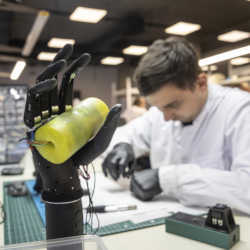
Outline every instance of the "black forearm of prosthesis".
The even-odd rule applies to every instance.
[[[51,239],[81,235],[83,234],[83,218],[81,198],[83,195],[83,191],[81,187],[78,173],[78,169],[74,164],[72,160],[70,159],[62,164],[53,164],[41,157],[35,147],[30,147],[33,155],[34,163],[39,170],[39,172],[43,181],[43,185],[42,198],[45,203],[46,219],[46,238]],[[78,250],[82,249],[82,244],[78,244],[70,248],[73,250]],[[66,245],[65,250],[68,249]],[[54,249],[52,246],[50,250]],[[64,247],[59,249],[64,249]]]
[[[83,235],[83,219],[82,206],[81,199],[77,201],[72,203],[60,204],[55,204],[47,203],[45,204],[46,220],[46,238],[47,240],[60,238],[76,236]],[[80,250],[84,249],[84,242],[78,242],[71,245],[60,246],[60,249],[58,246],[54,247],[47,247],[47,250],[59,250],[57,249],[64,250]]]
[[[46,218],[46,239],[52,239],[73,236],[83,235],[83,220],[82,205],[81,200],[71,203],[61,204],[57,204],[47,203],[45,204]],[[75,248],[78,249],[83,249],[81,248]]]

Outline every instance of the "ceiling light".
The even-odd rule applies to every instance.
[[[107,58],[103,58],[101,61],[102,64],[109,65],[118,65],[124,62],[124,58],[120,57],[105,57]]]
[[[165,29],[165,32],[168,33],[178,35],[187,35],[196,31],[200,29],[202,25],[190,23],[184,22],[179,22]]]
[[[75,40],[74,39],[70,39],[56,38],[51,38],[49,42],[48,43],[48,47],[57,48],[63,48],[66,44],[70,44],[74,45],[75,44]]]
[[[126,54],[131,55],[135,55],[139,56],[147,52],[148,48],[149,47],[143,46],[138,46],[132,45],[128,47],[124,49],[123,48],[123,53]]]
[[[249,32],[245,32],[237,30],[233,30],[233,31],[228,32],[220,35],[218,36],[217,37],[218,40],[228,42],[235,42],[249,38],[250,38],[250,34]]]
[[[100,21],[107,13],[107,11],[103,9],[97,9],[82,7],[77,7],[74,11],[70,16],[70,20],[74,21],[92,23],[96,23]]]
[[[10,75],[10,79],[13,80],[17,80],[21,74],[24,69],[26,65],[26,62],[24,61],[17,61]]]
[[[218,70],[218,67],[215,65],[211,65],[210,67],[206,66],[202,67],[203,72],[204,71],[209,71],[207,70],[214,71]]]
[[[225,52],[199,60],[199,64],[202,68],[204,66],[213,64],[224,61],[237,57],[245,55],[250,53],[250,45],[236,49]]]
[[[31,53],[42,31],[44,27],[48,20],[50,14],[46,11],[39,11],[34,23],[26,39],[24,47],[22,51],[22,55],[25,56],[29,56]]]
[[[232,65],[241,65],[245,64],[250,63],[250,58],[244,57],[237,57],[239,58],[235,58],[230,61]]]
[[[46,61],[51,61],[55,58],[56,54],[57,53],[44,52],[40,52],[38,55],[37,59],[39,60]]]

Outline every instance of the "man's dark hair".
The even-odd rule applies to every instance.
[[[149,47],[148,51],[141,59],[137,67],[134,75],[134,79],[142,95],[146,96],[153,93],[158,90],[163,86],[167,84],[172,84],[181,89],[193,89],[198,75],[200,72],[200,68],[198,62],[199,57],[197,52],[191,43],[186,40],[182,38],[175,37],[171,37],[165,40],[157,40]]]

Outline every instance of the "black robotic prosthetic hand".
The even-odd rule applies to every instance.
[[[61,85],[58,89],[57,75],[62,71],[73,51],[72,45],[66,45],[57,55],[54,60],[38,77],[35,85],[28,90],[25,108],[24,118],[24,122],[29,129],[27,135],[30,145],[37,174],[36,190],[42,190],[42,198],[45,202],[46,222],[46,231],[47,239],[51,239],[79,235],[83,234],[83,216],[81,200],[83,193],[78,174],[78,169],[80,165],[86,165],[90,163],[106,149],[112,137],[120,118],[121,109],[121,105],[117,105],[113,106],[108,114],[104,123],[94,138],[76,152],[72,157],[61,164],[53,164],[41,156],[36,148],[41,142],[35,141],[34,138],[35,131],[56,116],[72,108],[73,85],[75,77],[86,66],[90,60],[90,54],[83,54],[72,63],[66,70],[63,75]],[[74,249],[82,249],[82,244],[78,244]]]
[[[42,190],[43,190],[42,197],[44,201],[55,203],[75,201],[81,197],[83,193],[80,184],[78,173],[78,166],[85,165],[90,163],[106,149],[110,141],[118,123],[121,111],[121,105],[118,104],[112,107],[103,125],[95,137],[84,146],[69,159],[65,162],[61,164],[53,164],[42,157],[34,146],[39,146],[40,142],[34,141],[34,134],[37,129],[56,116],[72,108],[73,84],[75,79],[78,74],[90,61],[90,55],[85,53],[70,64],[63,75],[61,85],[58,87],[57,75],[62,71],[71,55],[73,51],[72,45],[67,45],[59,51],[54,60],[37,78],[36,84],[28,90],[24,115],[24,122],[30,130],[27,133],[28,138],[31,148],[36,169],[41,176]]]

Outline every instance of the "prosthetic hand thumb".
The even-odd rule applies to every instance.
[[[145,201],[152,200],[154,196],[161,193],[162,189],[160,188],[158,174],[158,169],[148,169],[140,171],[134,173],[131,177],[130,189],[135,196],[136,197],[141,200]]]
[[[108,154],[103,163],[102,166],[103,171],[105,176],[111,175],[110,176],[115,180],[116,180],[121,176],[125,177],[129,177],[133,172],[135,164],[135,158],[132,146],[130,144],[126,143],[120,143],[115,145],[112,151]]]

